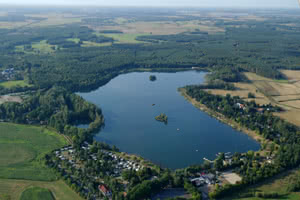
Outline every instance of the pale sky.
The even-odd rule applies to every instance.
[[[299,8],[298,0],[0,0],[0,4],[6,4],[29,5],[88,5],[111,6],[177,6],[194,7],[194,6],[201,7],[243,7],[247,8],[252,7],[257,7],[270,8],[277,7],[282,8],[286,7],[293,8]]]

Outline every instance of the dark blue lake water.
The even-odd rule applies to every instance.
[[[87,93],[79,93],[82,97],[98,106],[102,109],[105,119],[105,128],[95,137],[99,141],[103,141],[116,146],[122,151],[140,155],[158,164],[172,169],[181,168],[194,164],[198,164],[203,162],[203,158],[214,159],[217,152],[246,152],[250,150],[258,150],[260,146],[258,143],[247,135],[237,131],[229,126],[222,123],[196,108],[182,97],[177,90],[177,88],[192,84],[201,84],[204,80],[205,72],[187,71],[186,72],[168,73],[137,72],[120,75],[105,85],[94,91]],[[165,113],[168,117],[168,124],[166,125],[153,119],[161,113]],[[158,79],[152,83],[149,79],[149,75],[155,75]]]

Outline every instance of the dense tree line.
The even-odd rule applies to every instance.
[[[213,72],[207,75],[207,77],[208,81],[221,80],[228,83],[233,82],[241,82],[246,80],[247,79],[243,76],[241,72],[244,71],[241,69],[237,69],[233,67],[215,67],[215,69],[213,69]]]
[[[219,89],[230,90],[234,90],[236,89],[234,85],[235,84],[225,82],[221,80],[215,79],[217,80],[213,80],[211,79],[206,81],[207,83],[199,85],[197,85],[198,88],[205,89]]]
[[[170,175],[167,171],[166,173],[162,175],[159,179],[153,180],[146,180],[132,188],[129,192],[126,198],[127,199],[129,200],[144,199],[150,198],[153,194],[155,194],[161,190],[169,184],[170,179]]]
[[[16,86],[9,88],[5,88],[7,87],[0,86],[0,95],[2,95],[14,93],[26,92],[35,90],[38,88],[26,86],[22,87],[20,86]]]

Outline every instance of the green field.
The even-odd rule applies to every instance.
[[[54,198],[50,190],[44,188],[36,187],[31,187],[27,189],[22,193],[20,200],[50,200],[54,200]]]
[[[0,86],[6,87],[4,88],[10,88],[18,86],[21,87],[29,86],[27,87],[33,86],[27,83],[23,80],[19,80],[17,81],[8,81],[2,82],[1,81]]]
[[[50,191],[56,200],[83,200],[76,193],[61,180],[52,182],[36,181],[21,180],[5,179],[0,179],[0,199],[3,200],[19,200],[24,191],[25,191],[29,188],[35,187],[39,187],[44,188]]]
[[[33,53],[52,53],[57,49],[57,45],[52,45],[47,42],[47,40],[43,40],[39,42],[35,42],[30,45],[28,46],[30,47],[25,47],[24,45],[16,46],[15,49],[16,52],[20,52],[32,54]]]
[[[81,41],[80,40],[79,38],[68,38],[67,41],[69,41],[73,42],[77,44]]]
[[[57,45],[52,45],[48,44],[46,40],[42,40],[42,41],[35,43],[32,44],[32,47],[35,52],[47,53],[51,53],[54,52],[57,47],[55,46]]]
[[[46,181],[55,180],[56,178],[50,169],[43,165],[41,161],[40,161],[46,153],[63,146],[67,144],[63,137],[59,135],[44,128],[32,126],[19,125],[7,123],[0,123],[0,178],[15,179],[38,180],[42,180]]]

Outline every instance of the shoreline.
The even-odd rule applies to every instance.
[[[270,142],[264,138],[256,133],[256,132],[243,127],[236,122],[232,120],[227,118],[222,114],[212,110],[207,107],[194,99],[188,95],[187,94],[185,89],[183,88],[179,88],[178,90],[183,97],[195,107],[204,112],[210,116],[225,124],[230,126],[234,129],[245,134],[246,134],[256,141],[257,141],[261,146],[263,142]],[[260,149],[257,151],[263,151],[260,146]]]

